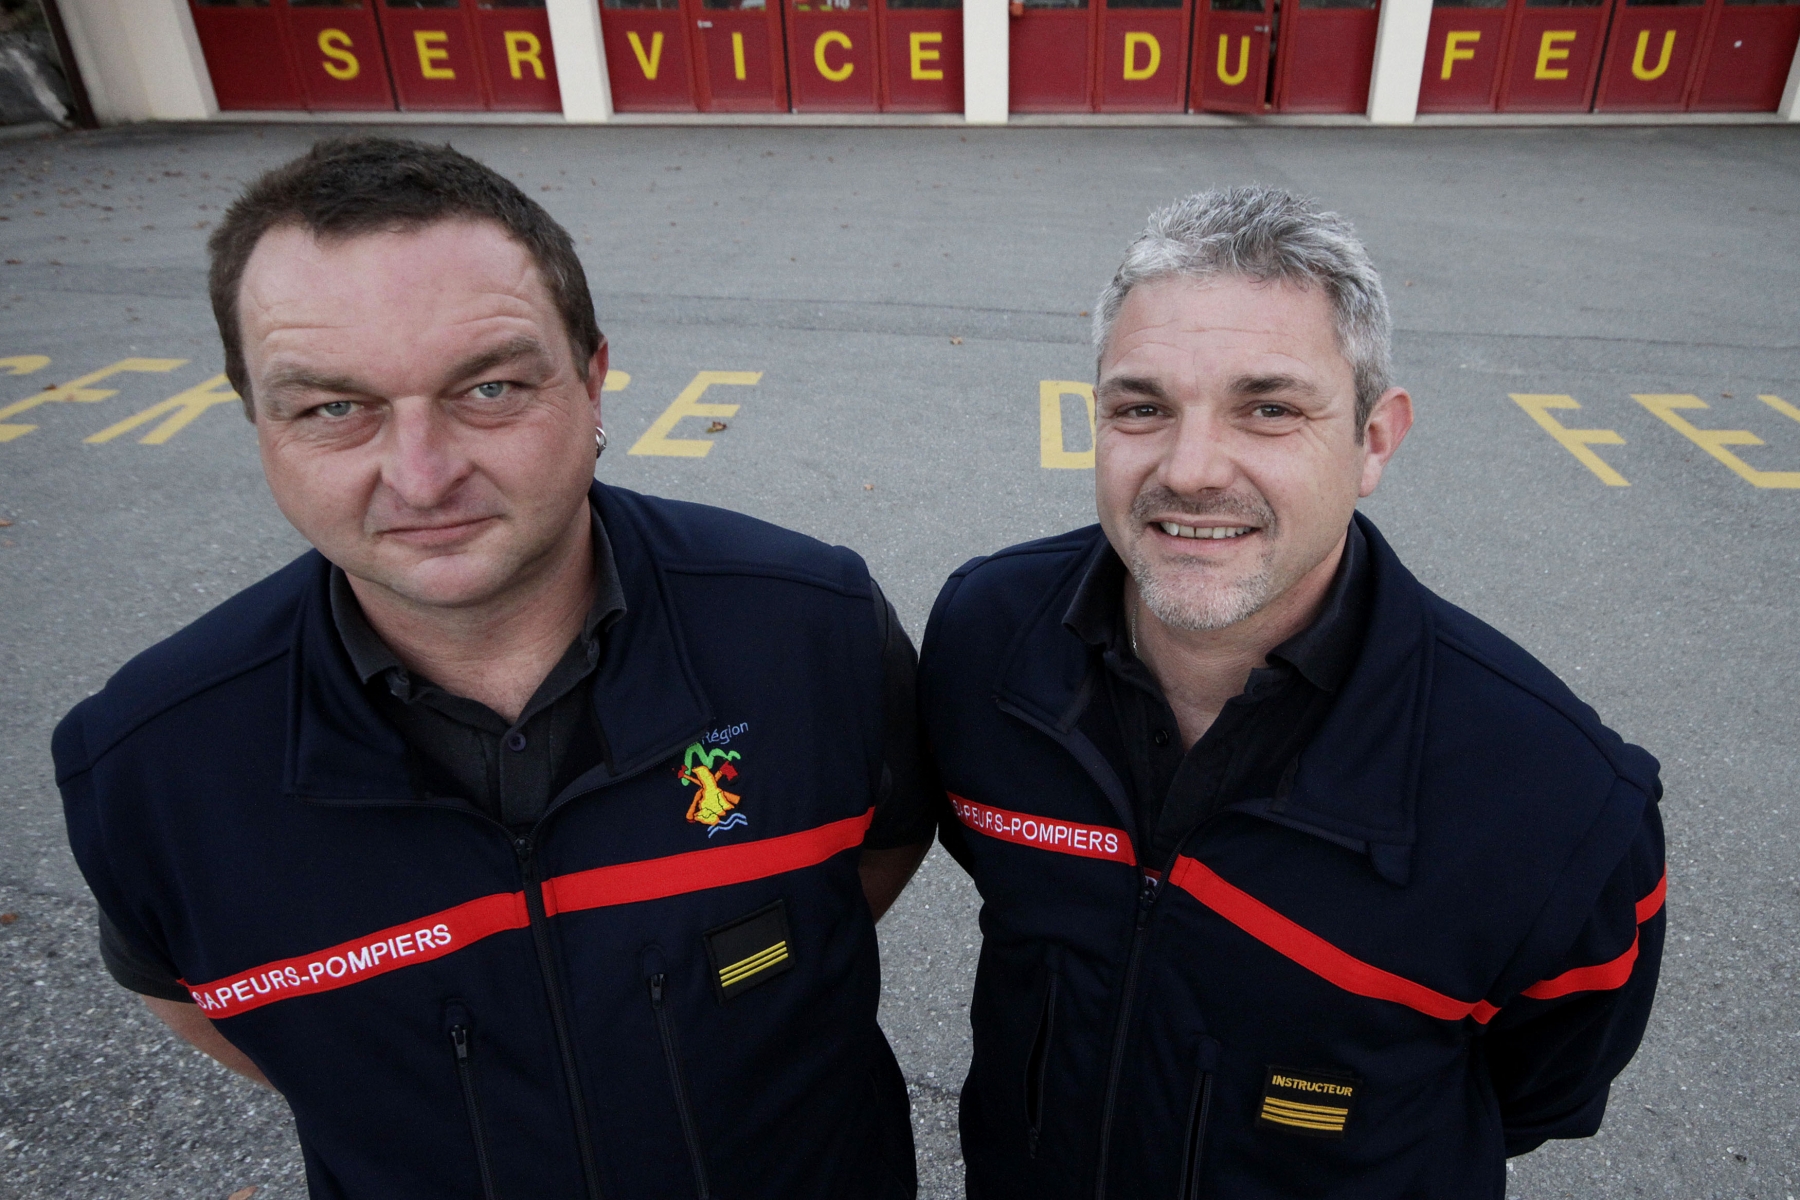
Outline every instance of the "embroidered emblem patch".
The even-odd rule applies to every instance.
[[[741,758],[738,752],[721,749],[707,750],[697,741],[686,749],[682,766],[676,774],[683,785],[695,789],[685,816],[688,822],[708,826],[708,838],[721,831],[749,824],[747,816],[736,810],[741,801],[741,796],[725,790],[721,785],[736,778],[739,772],[733,764]]]
[[[1352,1075],[1336,1072],[1297,1069],[1271,1066],[1268,1070],[1257,1123],[1304,1136],[1339,1139],[1343,1137],[1361,1081]]]
[[[753,913],[707,932],[704,936],[716,992],[722,1002],[788,971],[792,966],[784,901],[778,900]]]

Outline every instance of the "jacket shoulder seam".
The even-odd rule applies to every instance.
[[[1636,779],[1622,770],[1615,754],[1597,737],[1590,721],[1575,713],[1571,713],[1566,705],[1495,662],[1478,648],[1451,633],[1445,632],[1440,624],[1436,631],[1436,638],[1444,647],[1459,654],[1496,679],[1533,700],[1555,714],[1560,720],[1580,734],[1618,780],[1647,795]]]
[[[104,757],[144,726],[159,717],[199,698],[205,693],[253,672],[290,653],[290,647],[282,645],[244,662],[235,664],[225,671],[198,680],[168,697],[132,714],[102,743],[86,747],[83,761],[64,778],[71,778],[92,769]],[[102,691],[90,700],[100,700],[106,694]]]

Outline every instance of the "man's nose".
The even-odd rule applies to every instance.
[[[390,410],[382,468],[382,482],[410,509],[428,509],[444,502],[468,473],[470,463],[461,448],[455,423],[435,403],[403,400],[394,402]]]
[[[1238,470],[1229,448],[1228,430],[1211,415],[1188,410],[1182,413],[1177,423],[1172,441],[1159,469],[1160,481],[1171,490],[1184,495],[1212,489],[1227,490],[1237,481]]]

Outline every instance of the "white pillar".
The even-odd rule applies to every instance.
[[[601,18],[598,0],[547,0],[547,10],[564,116],[570,122],[597,123],[611,120],[613,109],[601,30]]]
[[[964,108],[965,120],[971,124],[1004,124],[1007,120],[1009,105],[1009,51],[1010,19],[1007,0],[963,0]]]
[[[1790,122],[1800,122],[1800,47],[1797,47],[1795,58],[1790,67],[1782,99],[1778,109],[1778,116]]]
[[[1423,72],[1431,13],[1431,0],[1381,0],[1377,39],[1367,113],[1371,122],[1377,124],[1412,124],[1416,117],[1419,91]]]
[[[187,0],[63,0],[60,7],[80,71],[99,119],[105,123],[150,120],[203,120],[217,113],[218,107]]]

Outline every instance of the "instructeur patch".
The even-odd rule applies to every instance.
[[[1258,1125],[1304,1136],[1339,1139],[1344,1135],[1362,1081],[1347,1073],[1272,1066],[1268,1069],[1258,1117]]]

